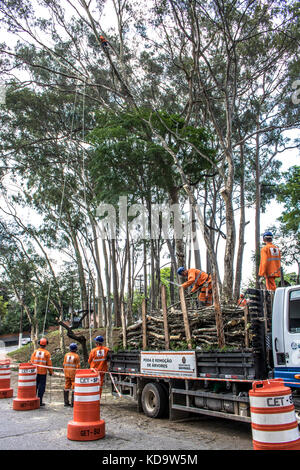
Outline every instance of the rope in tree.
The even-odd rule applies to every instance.
[[[62,214],[62,210],[64,198],[65,197],[66,177],[66,172],[63,171],[63,185],[61,198],[60,205],[59,215],[58,220],[56,226],[57,227],[59,226]],[[78,82],[76,85],[74,102],[73,103],[72,114],[71,127],[69,137],[70,140],[72,140],[72,136],[74,127],[74,121],[75,111],[78,93]],[[45,333],[45,328],[48,311],[50,296],[50,295],[52,280],[50,279],[47,298],[46,309],[44,317],[43,328],[43,337]],[[70,156],[68,154],[67,161],[67,168],[68,166]]]

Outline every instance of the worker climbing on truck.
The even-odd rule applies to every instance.
[[[90,355],[88,361],[90,365],[90,368],[97,370],[99,372],[100,382],[100,398],[101,396],[102,390],[105,373],[107,372],[108,368],[108,363],[109,347],[103,346],[104,338],[100,335],[95,338],[96,346],[95,348],[91,350]]]
[[[195,268],[187,269],[181,266],[177,271],[178,275],[188,279],[180,286],[185,289],[193,284],[191,291],[193,293],[200,290],[198,297],[201,306],[207,306],[212,305],[212,287],[211,278],[210,274]]]
[[[273,235],[269,230],[263,234],[263,242],[266,244],[262,247],[260,255],[260,264],[259,271],[258,275],[265,278],[266,284],[266,289],[272,291],[276,291],[276,286],[275,279],[281,276],[280,269],[281,271],[281,255],[280,251],[277,246],[272,243]]]

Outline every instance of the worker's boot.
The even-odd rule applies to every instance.
[[[75,406],[74,405],[74,391],[72,391],[71,398],[71,407]]]
[[[68,390],[64,390],[64,406],[70,406],[69,399],[69,392]]]

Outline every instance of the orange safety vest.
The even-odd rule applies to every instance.
[[[280,250],[276,246],[271,243],[266,242],[268,243],[262,247],[260,257],[261,255],[260,261],[259,276],[264,277],[280,277],[281,259],[281,255]]]
[[[109,348],[104,346],[97,346],[97,347],[91,350],[90,355],[88,361],[90,365],[90,368],[93,368],[99,371],[101,371],[105,372],[108,370],[107,359]]]
[[[247,305],[247,301],[244,297],[240,297],[238,301],[237,306],[241,306],[243,307]]]
[[[47,369],[49,372],[51,376],[53,372],[50,352],[43,348],[38,348],[32,354],[30,362],[35,365],[37,365],[37,374],[39,374],[43,375],[47,374]],[[50,368],[44,367],[39,367],[39,365],[43,366],[47,366]]]
[[[80,358],[78,354],[74,352],[70,352],[65,354],[63,364],[65,378],[66,377],[73,379],[74,379],[76,373],[76,369],[80,369]]]
[[[188,270],[188,279],[185,283],[181,284],[184,289],[188,287],[193,284],[194,284],[193,288],[191,289],[191,293],[192,293],[198,290],[200,286],[211,282],[211,278],[210,275],[205,272],[198,269],[192,268]]]

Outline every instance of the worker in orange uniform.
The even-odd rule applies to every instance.
[[[31,357],[30,362],[37,366],[36,387],[37,395],[40,399],[40,406],[46,406],[43,402],[43,396],[45,392],[46,387],[46,383],[47,371],[48,370],[50,376],[54,375],[53,374],[51,355],[49,351],[46,350],[46,346],[48,345],[48,340],[45,338],[41,338],[38,343],[40,347],[34,351]]]
[[[263,240],[266,245],[261,248],[260,259],[259,276],[265,278],[266,284],[266,289],[272,291],[276,291],[276,286],[275,279],[281,276],[281,254],[279,249],[272,243],[273,237],[271,232],[268,231],[263,234]]]
[[[107,47],[108,46],[108,42],[101,34],[100,39],[101,43],[103,47]]]
[[[74,402],[74,386],[76,370],[80,368],[80,358],[76,351],[78,348],[76,343],[71,343],[69,347],[70,352],[65,354],[63,364],[65,378],[64,399],[64,406],[73,406]],[[70,390],[72,392],[71,403],[69,401],[69,394]]]
[[[180,267],[177,271],[179,275],[188,279],[181,285],[184,289],[192,285],[191,293],[198,291],[200,288],[200,292],[198,298],[201,303],[201,305],[206,306],[212,305],[212,291],[211,276],[205,272],[195,268],[189,269],[185,269],[184,267]]]
[[[100,399],[101,397],[102,389],[105,373],[108,369],[108,361],[109,351],[110,351],[108,347],[103,346],[104,338],[101,336],[97,336],[95,339],[96,344],[95,348],[91,350],[88,361],[90,365],[90,367],[98,371],[100,379]]]
[[[246,306],[248,302],[247,301],[244,294],[240,294],[240,296],[237,303],[237,306],[244,307]]]

